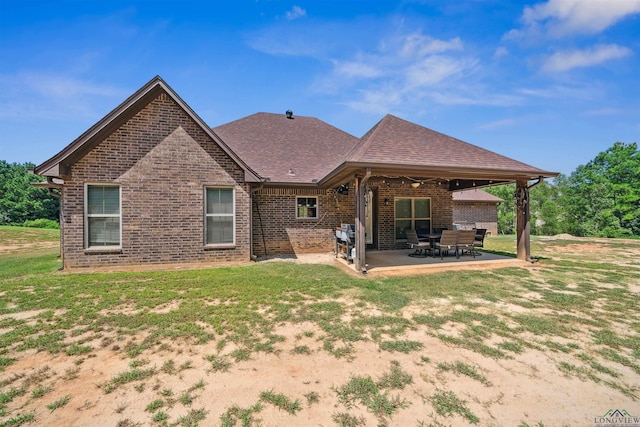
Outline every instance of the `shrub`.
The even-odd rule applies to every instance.
[[[25,221],[23,224],[24,227],[36,228],[51,229],[59,229],[60,227],[59,223],[56,221],[48,219],[40,218],[41,219],[29,220]]]

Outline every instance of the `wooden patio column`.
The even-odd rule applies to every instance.
[[[515,194],[517,211],[516,216],[517,251],[517,258],[523,260],[528,261],[531,259],[530,244],[530,218],[529,195],[528,180],[516,180],[516,190]]]
[[[366,246],[365,231],[365,204],[366,184],[371,175],[371,169],[367,167],[365,176],[357,175],[355,179],[355,217],[355,244],[356,256],[353,261],[355,269],[364,273],[366,272],[366,263],[365,250]]]

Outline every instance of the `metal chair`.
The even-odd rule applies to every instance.
[[[458,232],[457,230],[443,230],[440,240],[435,242],[434,251],[434,257],[436,249],[440,254],[442,260],[443,258],[443,251],[455,250],[456,257],[459,258],[458,250],[457,246]]]
[[[487,230],[488,229],[476,229],[476,233],[474,243],[474,247],[477,248],[481,247],[480,248],[484,247],[484,240],[486,236]],[[476,251],[478,255],[482,254]]]
[[[474,241],[475,242],[476,230],[459,230],[458,233],[458,238],[456,246],[456,249],[460,251],[460,254],[462,254],[466,251],[475,258],[476,254]]]
[[[409,256],[414,257],[427,257],[427,252],[431,249],[429,241],[423,241],[419,240],[417,233],[415,229],[406,229],[407,242],[412,249],[416,249],[414,253],[410,253]]]

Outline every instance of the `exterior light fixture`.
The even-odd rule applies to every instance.
[[[411,182],[411,187],[415,189],[419,187],[422,184],[419,182],[413,182],[412,184]]]
[[[390,199],[386,198],[384,200],[384,205],[387,206],[389,205],[389,200]]]

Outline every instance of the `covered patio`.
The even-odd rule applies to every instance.
[[[416,257],[407,256],[414,250],[408,249],[399,250],[367,250],[366,255],[366,270],[368,274],[381,276],[418,274],[448,270],[457,270],[495,268],[515,266],[521,266],[526,263],[516,258],[485,252],[475,258],[466,254],[457,259],[455,255],[445,256],[442,260],[440,256]],[[338,256],[339,261],[350,268],[355,272],[360,272],[360,268],[356,268],[355,263],[350,263]]]
[[[350,183],[354,196],[354,269],[363,273],[377,269],[411,265],[433,268],[470,262],[486,263],[492,258],[488,254],[475,260],[427,258],[412,260],[405,254],[395,258],[392,251],[406,246],[405,230],[410,229],[431,231],[436,228],[453,229],[453,191],[512,183],[516,184],[515,200],[517,208],[516,223],[516,251],[519,262],[530,261],[530,224],[529,191],[545,179],[556,176],[556,172],[548,172],[398,118],[388,115],[365,135],[357,149],[352,151],[345,162],[318,183],[325,186],[340,186]],[[381,258],[372,249],[383,249]]]

